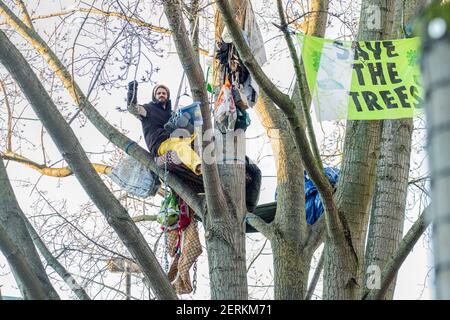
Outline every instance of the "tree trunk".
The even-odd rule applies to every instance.
[[[450,139],[450,115],[449,111],[450,91],[450,2],[439,8],[436,3],[426,10],[422,28],[422,40],[423,38],[421,64],[427,121],[427,129],[429,145],[428,150],[430,156],[432,211],[434,259],[435,273],[435,298],[440,299],[450,299],[450,253],[449,249],[450,239],[450,198],[448,194],[450,187],[450,154],[448,146]]]
[[[274,297],[278,300],[286,300],[303,299],[307,286],[309,264],[312,254],[307,255],[303,253],[304,239],[307,233],[306,223],[303,178],[303,167],[296,146],[293,142],[286,119],[282,115],[264,93],[261,91],[255,109],[270,140],[275,160],[277,176],[277,209],[274,221],[271,225],[269,239],[271,243],[274,267]]]
[[[304,170],[299,151],[294,143],[293,136],[289,128],[289,123],[275,107],[261,89],[258,103],[255,108],[270,140],[276,164],[277,180],[277,210],[274,222],[272,224],[270,239],[272,248],[274,267],[274,291],[275,299],[286,300],[301,299],[305,297],[308,281],[308,272],[312,256],[317,246],[307,246],[306,240],[308,236],[309,229],[306,224],[304,189]],[[327,16],[327,12],[314,12],[308,19],[311,29],[309,34],[317,36],[324,36]],[[311,11],[327,10],[329,1],[313,1]],[[299,94],[299,82],[304,86],[304,81],[296,81],[293,100],[297,106],[301,106]],[[301,108],[297,108],[300,121],[304,122]]]
[[[372,204],[372,210],[367,243],[366,258],[364,289],[369,275],[367,271],[369,267],[375,267],[382,271],[386,262],[397,249],[403,235],[404,216],[406,204],[411,146],[412,119],[404,119],[400,120],[387,120],[383,121],[383,128],[381,140],[381,149],[376,174],[376,178],[375,195]],[[394,280],[385,298],[391,300],[394,294],[395,282]]]
[[[245,140],[242,136],[235,145],[233,134],[221,137],[217,137],[214,142],[203,137],[202,142],[202,152],[211,151],[211,143],[215,144],[214,149],[209,155],[217,160],[213,163],[208,163],[202,156],[202,170],[207,208],[203,221],[205,229],[205,236],[208,255],[211,292],[211,298],[220,300],[231,299],[248,299],[246,265],[244,217],[246,213],[245,206],[245,149],[240,149]],[[194,100],[200,101],[203,119],[203,125],[202,130],[205,135],[210,135],[212,127],[209,108],[209,103],[205,86],[205,82],[198,58],[187,35],[179,2],[175,0],[164,1],[164,10],[172,31],[175,44],[182,65],[186,73]],[[222,154],[228,159],[228,153],[222,150],[234,151],[230,160],[223,162]],[[218,140],[222,140],[220,144]]]
[[[403,235],[404,217],[407,197],[413,123],[413,118],[396,120],[384,120],[380,148],[380,154],[376,174],[376,183],[368,236],[366,254],[365,280],[363,285],[367,285],[367,280],[370,275],[367,271],[370,266],[383,270],[387,261],[396,251]],[[394,25],[394,38],[403,38],[402,21],[408,22],[414,16],[416,9],[422,7],[425,2],[424,0],[396,1],[396,19]],[[396,278],[394,279],[386,294],[385,299],[391,300],[394,294]]]
[[[208,204],[208,218],[205,224],[205,234],[208,256],[211,294],[211,298],[217,300],[225,300],[248,299],[248,292],[245,244],[246,240],[244,219],[246,214],[245,193],[245,152],[245,134],[241,132],[236,135],[232,132],[227,135],[217,134],[215,140],[216,150],[222,148],[224,159],[232,158],[232,160],[216,159],[219,163],[224,162],[218,165],[223,194],[227,200],[227,208],[221,213],[211,211],[209,208],[213,207]],[[235,150],[233,154],[227,153],[231,150]],[[220,138],[226,141],[219,143]]]
[[[237,300],[248,299],[247,278],[247,273],[240,270],[246,270],[245,242],[244,223],[236,223],[235,219],[223,220],[216,220],[212,216],[205,233],[208,257],[211,294],[211,298],[215,300]]]
[[[364,266],[364,244],[367,230],[369,206],[373,193],[375,178],[375,170],[379,149],[379,141],[381,133],[381,121],[348,121],[344,146],[344,157],[340,176],[337,187],[336,199],[341,219],[349,226],[345,236],[346,241],[339,241],[327,242],[325,248],[326,252],[324,264],[324,299],[356,299],[362,285]],[[389,34],[392,27],[393,15],[393,1],[367,0],[362,2],[359,29],[358,40],[381,40],[385,34]],[[380,24],[375,24],[373,9],[379,10]]]
[[[362,298],[369,300],[379,300],[384,299],[392,281],[394,281],[398,270],[418,240],[423,234],[423,233],[427,228],[430,223],[429,214],[429,207],[427,207],[418,218],[398,245],[398,248],[394,254],[387,260],[381,273],[380,286],[379,290],[370,290],[366,288]]]
[[[24,216],[17,202],[5,168],[2,160],[0,160],[0,184],[2,187],[0,190],[0,226],[3,231],[3,238],[6,241],[2,250],[9,262],[12,271],[24,299],[59,299],[59,297],[49,280],[26,226],[22,218]],[[8,246],[8,243],[12,244],[16,249]],[[4,247],[6,251],[3,251]]]

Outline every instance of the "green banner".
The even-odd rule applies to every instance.
[[[319,121],[341,119],[364,120],[410,118],[421,111],[422,91],[420,84],[420,72],[417,60],[419,38],[383,41],[338,41],[297,34],[300,45],[308,84]]]

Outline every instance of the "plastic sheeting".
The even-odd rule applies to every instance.
[[[135,196],[145,198],[155,195],[158,189],[161,184],[157,175],[148,169],[131,156],[127,156],[120,161],[118,165],[113,168],[111,172],[107,175],[111,180],[125,191]]]
[[[305,197],[306,220],[308,224],[312,225],[318,220],[324,211],[320,196],[314,184],[305,171],[304,179]],[[339,175],[339,169],[330,167],[324,167],[325,173],[334,189],[335,188]]]

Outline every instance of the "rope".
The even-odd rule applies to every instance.
[[[193,279],[192,283],[193,293],[191,294],[195,294],[196,293],[197,285],[197,264],[198,258],[197,258],[194,263],[193,268]],[[195,229],[198,234],[198,225],[194,218],[194,215],[192,215],[192,218],[191,223],[194,223],[195,225]]]
[[[167,203],[167,182],[166,184],[168,172],[167,167],[167,157],[166,155],[164,162],[165,165],[164,170],[164,199],[163,203],[165,204],[165,208],[164,229],[164,247],[163,251],[164,265],[164,270],[167,275],[169,271],[168,250],[168,207],[166,201]]]
[[[245,164],[245,160],[240,159],[236,158],[229,157],[225,157],[221,160],[225,162],[226,161],[236,161],[241,162]]]
[[[130,140],[125,146],[125,151],[128,155],[129,153],[128,151],[131,146],[137,142],[135,142]]]
[[[185,76],[185,71],[183,71],[183,72],[178,89],[177,95],[175,103],[173,112],[175,112],[177,111],[180,98],[181,89]]]

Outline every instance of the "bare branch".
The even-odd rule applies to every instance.
[[[297,85],[299,90],[299,95],[304,118],[306,121],[306,128],[313,153],[315,157],[318,166],[323,172],[323,167],[318,146],[315,135],[309,110],[309,105],[306,99],[306,93],[303,91],[308,90],[307,84],[303,83],[302,84],[303,80],[300,61],[288,28],[288,25],[285,16],[281,0],[277,0],[277,4],[278,12],[281,24],[280,28],[284,35],[290,54],[293,63],[296,76]],[[310,96],[310,93],[307,94]]]
[[[30,16],[26,7],[23,1],[21,0],[16,0],[16,3],[19,7],[22,13],[23,20],[24,22],[29,28],[34,30],[34,29]]]
[[[394,255],[388,260],[381,274],[381,285],[379,290],[374,289],[365,291],[362,298],[364,300],[379,300],[383,299],[391,283],[405,259],[411,251],[418,240],[420,238],[431,222],[431,219],[428,218],[430,206],[427,206],[405,236],[400,243],[398,248]]]
[[[322,271],[324,263],[324,256],[325,250],[323,250],[319,259],[319,261],[314,273],[314,274],[309,287],[306,294],[305,299],[306,300],[310,300],[314,292]]]
[[[248,272],[254,263],[261,254],[265,248],[265,247],[267,243],[268,239],[266,238],[262,246],[261,247],[261,248],[257,253],[252,259],[250,263],[248,264],[247,271]]]
[[[135,222],[150,221],[157,221],[157,215],[139,215],[141,216],[136,216],[131,219]]]
[[[101,15],[107,17],[117,17],[124,20],[130,21],[138,26],[147,28],[150,30],[169,36],[171,32],[170,30],[162,27],[153,25],[142,20],[132,17],[127,16],[121,13],[115,12],[104,11],[93,7],[92,9],[88,8],[76,8],[69,10],[62,11],[44,15],[33,16],[32,20],[46,19],[48,18],[62,16],[70,14],[77,12],[82,12],[86,13],[89,12],[95,14]]]
[[[0,88],[3,92],[4,94],[8,117],[7,127],[6,148],[7,151],[12,151],[12,111],[10,105],[8,96],[5,85],[3,80],[0,80]]]
[[[70,167],[56,168],[51,168],[44,165],[39,164],[11,151],[6,151],[8,152],[0,153],[0,158],[17,162],[24,164],[33,169],[37,171],[43,175],[60,178],[69,176],[73,174],[73,172]],[[97,173],[108,174],[112,171],[112,167],[103,164],[91,163]]]
[[[72,14],[76,12],[89,12],[103,16],[108,17],[116,17],[121,19],[126,20],[140,27],[143,27],[148,29],[162,34],[169,37],[172,33],[169,29],[158,26],[153,25],[142,20],[134,17],[130,17],[122,13],[116,12],[104,11],[94,7],[90,10],[89,8],[75,8],[70,10],[66,10],[50,14],[44,15],[33,16],[31,20],[37,20],[44,19],[61,16]],[[209,54],[208,50],[202,48],[198,48],[199,53],[205,56]]]
[[[246,216],[246,222],[254,228],[268,239],[271,240],[274,238],[274,231],[272,225],[266,222],[258,216],[252,213],[248,212]]]
[[[27,218],[24,215],[23,219],[33,241],[35,245],[47,262],[49,266],[51,266],[66,283],[77,296],[81,300],[90,300],[89,296],[86,292],[76,281],[73,277],[67,270],[53,255],[49,250]]]

